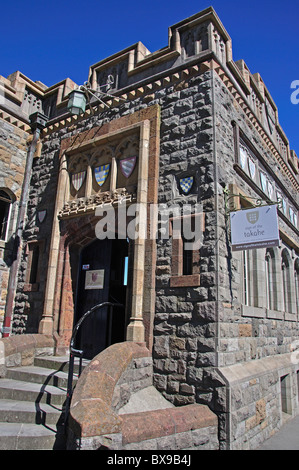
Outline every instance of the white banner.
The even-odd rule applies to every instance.
[[[270,205],[249,209],[236,211],[230,213],[232,250],[237,251],[258,248],[275,246],[279,246],[279,235],[277,209],[276,205]]]

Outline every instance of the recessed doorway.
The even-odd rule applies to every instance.
[[[128,241],[124,239],[107,239],[101,240],[97,239],[82,249],[79,262],[75,315],[75,324],[88,311],[96,305],[105,302],[119,303],[122,307],[116,307],[112,310],[108,307],[101,308],[92,313],[82,324],[78,332],[76,348],[83,350],[83,356],[89,360],[112,344],[125,341],[126,319],[126,302],[128,282],[128,270],[129,266],[128,257]]]

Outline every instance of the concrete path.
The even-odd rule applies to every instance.
[[[148,411],[159,409],[163,409],[175,406],[169,402],[152,386],[143,389],[133,394],[130,399],[128,403],[119,410],[119,414],[135,413],[139,412]]]
[[[290,420],[284,424],[276,434],[264,442],[257,450],[299,450],[299,415]]]

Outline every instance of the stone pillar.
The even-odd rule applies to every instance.
[[[57,216],[59,208],[62,208],[67,197],[65,190],[68,186],[68,182],[67,161],[64,153],[62,153],[61,157],[59,178],[58,179],[57,193],[54,213],[51,242],[49,253],[49,259],[45,295],[44,308],[39,327],[39,333],[44,334],[53,334],[54,320],[53,313],[54,315],[54,306],[56,287],[57,270],[59,254],[60,237],[59,226],[59,221]]]
[[[145,241],[147,234],[147,203],[148,181],[148,162],[149,148],[150,126],[148,121],[144,121],[140,128],[140,145],[137,194],[137,199],[139,207],[139,228],[138,237],[135,241],[134,254],[134,258],[132,296],[132,310],[129,324],[127,330],[127,341],[144,342],[145,336],[145,330],[143,320],[144,275],[145,251]]]

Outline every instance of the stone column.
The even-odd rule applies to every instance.
[[[145,330],[143,320],[144,275],[145,251],[145,241],[147,234],[147,204],[148,182],[148,164],[149,146],[150,126],[148,121],[144,121],[140,129],[140,143],[137,192],[137,202],[139,206],[140,212],[138,237],[135,241],[134,254],[132,297],[132,308],[130,322],[127,328],[127,341],[144,342],[145,338]]]
[[[51,240],[49,254],[49,258],[46,287],[45,292],[44,308],[39,327],[39,333],[44,334],[53,334],[54,318],[53,319],[57,271],[59,252],[60,238],[58,214],[59,209],[62,208],[67,197],[65,190],[68,186],[68,177],[66,156],[63,152],[61,156],[61,161],[59,166],[60,170],[58,181],[57,192],[54,214]]]

